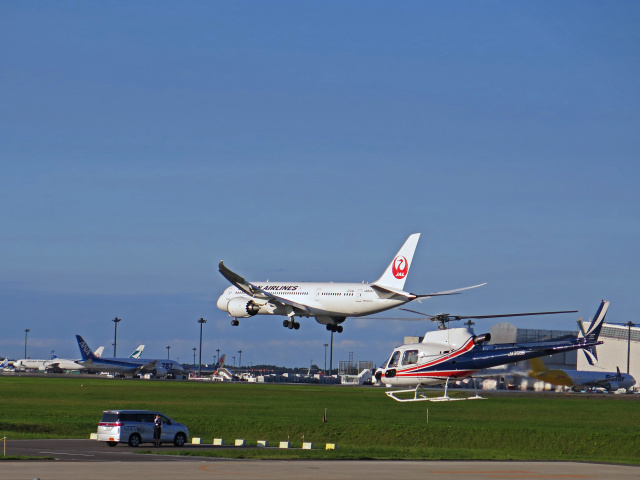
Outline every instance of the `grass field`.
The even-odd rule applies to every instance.
[[[637,396],[619,396],[549,395],[531,394],[512,396],[496,395],[482,401],[435,403],[425,402],[402,404],[387,398],[383,389],[308,385],[205,383],[166,381],[132,381],[94,378],[0,376],[0,433],[11,439],[42,438],[86,438],[95,431],[103,409],[128,408],[158,410],[187,425],[192,436],[210,444],[215,436],[232,443],[237,438],[244,438],[250,446],[263,439],[274,445],[288,439],[297,448],[305,441],[316,443],[316,450],[242,449],[231,448],[211,449],[194,454],[243,458],[440,459],[561,460],[640,464],[640,401]],[[337,443],[337,451],[324,451],[324,443]],[[327,423],[321,422],[326,407]]]

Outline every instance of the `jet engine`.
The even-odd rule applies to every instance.
[[[156,367],[151,373],[152,373],[154,377],[164,377],[167,375],[168,371],[164,368],[160,367]]]
[[[230,315],[236,318],[245,318],[253,316],[257,314],[260,310],[260,306],[253,302],[253,300],[248,300],[245,298],[239,297],[230,299],[227,305],[227,310]]]
[[[491,336],[490,332],[485,334],[479,335],[478,336],[474,336],[473,341],[474,345],[478,345],[482,343],[487,342],[491,340]]]
[[[618,382],[610,381],[605,387],[609,392],[613,392],[617,391],[620,387],[619,383]]]

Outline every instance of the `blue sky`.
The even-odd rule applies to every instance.
[[[203,359],[212,359],[218,347],[230,360],[241,349],[243,362],[294,366],[323,365],[328,332],[313,320],[303,320],[300,331],[284,330],[278,317],[246,319],[236,328],[214,302],[227,284],[216,268],[220,260],[250,280],[325,281],[375,281],[410,233],[423,233],[406,287],[417,294],[488,282],[485,287],[453,297],[428,300],[412,306],[427,313],[484,314],[573,309],[589,319],[602,298],[612,301],[608,321],[637,321],[640,226],[640,174],[639,5],[635,2],[375,2],[21,2],[0,4],[0,154],[3,160],[0,181],[0,314],[3,322],[0,356],[20,357],[24,354],[24,329],[29,327],[29,357],[79,356],[74,334],[81,333],[92,347],[103,345],[112,353],[114,317],[119,316],[118,352],[124,354],[144,342],[148,356],[164,356],[170,344],[172,358],[190,362],[199,340],[198,318],[205,317]],[[334,362],[348,359],[382,361],[403,336],[422,334],[433,326],[422,323],[349,320],[343,334],[335,336]],[[574,328],[575,314],[517,321],[526,328]],[[477,331],[487,331],[492,321],[477,323]]]

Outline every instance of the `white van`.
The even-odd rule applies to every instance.
[[[161,438],[161,443],[172,443],[178,447],[183,446],[189,437],[188,429],[184,425],[174,421],[161,413],[153,411],[133,410],[111,410],[103,412],[102,418],[98,425],[97,436],[97,441],[105,441],[110,446],[115,446],[119,443],[127,443],[132,447],[136,447],[143,443],[154,443],[154,416],[159,415],[162,421]]]

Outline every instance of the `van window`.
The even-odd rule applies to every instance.
[[[418,351],[416,350],[406,350],[403,356],[402,364],[405,365],[410,365],[415,364],[417,363],[418,355]]]
[[[154,421],[155,415],[153,414],[142,413],[137,415],[138,417],[138,421],[142,423],[153,423]]]
[[[121,413],[120,416],[120,421],[123,422],[136,422],[138,421],[137,414],[133,413]]]
[[[114,423],[118,421],[118,414],[114,413],[110,413],[104,412],[101,421],[103,423]]]

